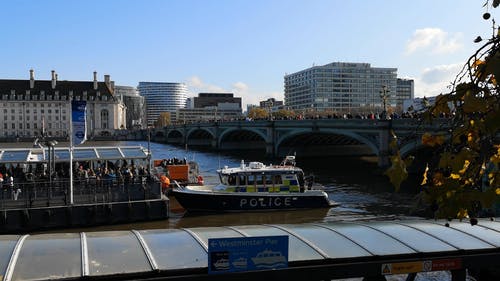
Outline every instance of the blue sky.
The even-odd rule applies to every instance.
[[[93,80],[93,70],[98,72],[100,81],[106,73],[117,85],[136,86],[139,81],[184,82],[188,84],[192,97],[200,92],[215,91],[230,91],[243,98],[243,104],[254,103],[272,97],[283,100],[283,76],[312,66],[336,62],[368,62],[374,67],[398,67],[398,77],[415,79],[415,96],[432,96],[444,91],[466,60],[480,46],[472,42],[478,35],[488,39],[492,34],[491,21],[482,20],[485,0],[416,0],[412,1],[390,0],[230,0],[132,0],[38,1],[3,1],[0,5],[1,46],[0,51],[0,79],[29,79],[29,69],[34,68],[36,79],[50,79],[50,71],[55,70],[61,80]],[[495,16],[496,10],[490,12]]]

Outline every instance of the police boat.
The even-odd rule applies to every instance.
[[[260,162],[251,162],[247,165],[243,160],[240,166],[231,168],[227,167],[217,170],[220,180],[219,184],[210,186],[206,185],[177,185],[173,188],[172,193],[181,206],[188,211],[211,211],[220,212],[243,211],[273,210],[317,208],[330,207],[334,205],[329,199],[327,193],[322,190],[313,189],[312,178],[305,177],[303,170],[295,166],[295,156],[287,156],[280,165],[266,165]]]

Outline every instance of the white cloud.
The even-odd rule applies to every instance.
[[[428,51],[434,54],[452,53],[462,48],[462,43],[460,42],[462,38],[462,33],[456,33],[451,35],[444,31],[438,28],[425,28],[423,29],[417,29],[414,33],[411,39],[407,42],[406,49],[405,53],[408,55],[416,52],[421,50]]]
[[[457,63],[453,64],[445,65],[440,65],[430,68],[425,68],[422,72],[419,77],[415,79],[415,97],[431,96],[435,96],[442,93],[447,93],[450,91],[449,87],[463,66],[463,63]]]
[[[239,81],[234,83],[229,87],[227,88],[216,85],[208,84],[204,82],[199,76],[194,76],[187,79],[187,83],[191,96],[195,96],[199,93],[204,92],[220,92],[233,93],[235,97],[241,97],[243,110],[246,111],[247,104],[259,104],[259,102],[265,100],[269,98],[274,98],[277,100],[283,100],[283,94],[280,92],[269,92],[265,93],[255,92],[250,86],[243,82]]]
[[[228,91],[223,88],[215,85],[208,84],[204,82],[197,76],[192,76],[194,77],[190,77],[187,81],[187,84],[189,89],[193,95],[196,95],[201,92],[226,92]]]

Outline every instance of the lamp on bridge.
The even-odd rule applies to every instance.
[[[387,99],[389,98],[389,94],[388,94],[390,91],[386,85],[384,85],[383,84],[382,89],[380,92],[380,96],[382,100],[383,106],[383,114],[382,118],[384,119],[388,119],[387,110]]]

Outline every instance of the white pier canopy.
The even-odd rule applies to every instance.
[[[0,275],[6,280],[87,280],[91,278],[121,280],[135,279],[142,280],[163,280],[172,279],[195,280],[320,280],[340,278],[385,276],[392,274],[425,272],[449,270],[455,276],[453,280],[465,280],[465,269],[474,270],[497,266],[500,258],[500,222],[480,218],[477,225],[456,221],[434,221],[426,220],[311,223],[307,224],[253,225],[222,227],[202,227],[198,228],[118,231],[79,233],[0,236]],[[288,235],[289,246],[288,267],[277,270],[270,270],[230,273],[224,277],[207,274],[208,239],[215,238],[276,236]]]
[[[125,146],[121,147],[73,147],[73,161],[123,160],[140,159],[146,159],[149,151],[141,146]],[[32,163],[47,162],[49,157],[49,148],[45,147],[37,148],[0,148],[0,163]],[[70,158],[70,149],[66,147],[54,147],[54,162],[69,162]]]

